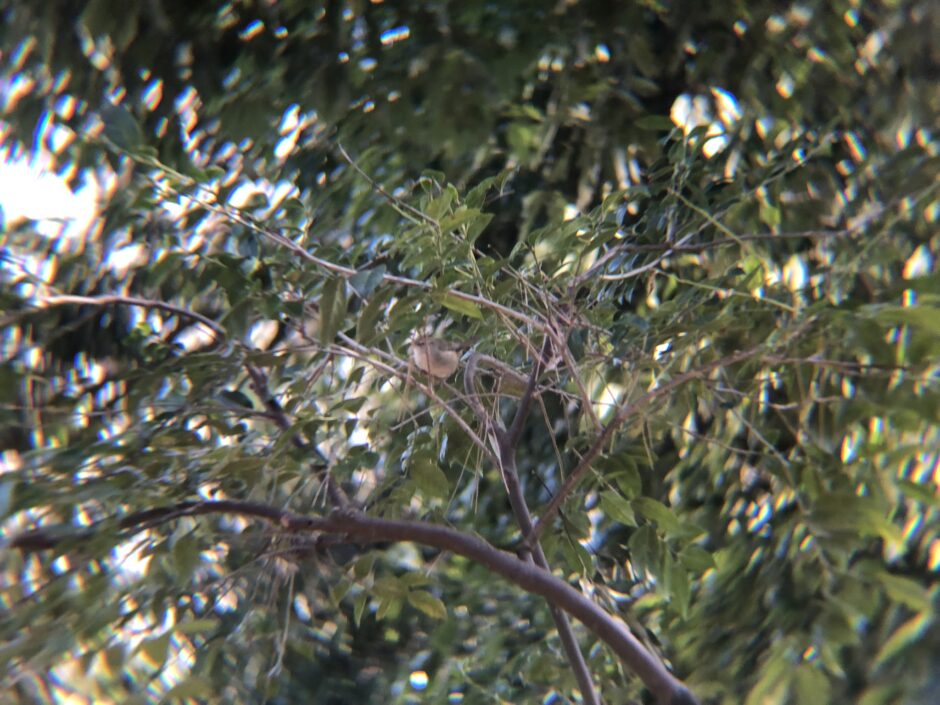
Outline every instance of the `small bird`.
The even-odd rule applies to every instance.
[[[412,339],[410,350],[411,361],[416,367],[431,376],[443,379],[451,376],[457,369],[462,351],[470,347],[476,342],[476,338],[457,343],[436,338],[431,336],[421,335]]]

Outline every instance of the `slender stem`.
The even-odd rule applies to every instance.
[[[50,296],[43,296],[38,300],[45,306],[56,306],[72,304],[100,306],[115,304],[135,306],[162,310],[195,320],[207,327],[217,342],[221,342],[225,337],[225,331],[220,325],[203,315],[185,308],[162,301],[119,295],[86,296],[72,295],[54,295]]]

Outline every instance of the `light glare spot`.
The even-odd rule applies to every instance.
[[[785,73],[778,80],[775,87],[778,94],[785,99],[788,99],[792,96],[795,86],[794,80],[789,74]]]
[[[856,134],[852,132],[846,132],[844,135],[844,140],[855,162],[860,162],[864,160],[867,155],[865,148]]]
[[[824,51],[816,47],[813,47],[808,50],[807,56],[810,60],[815,63],[822,63],[827,60],[828,57]]]
[[[920,245],[905,262],[903,270],[903,278],[907,280],[925,276],[932,271],[933,261],[930,253],[925,245]]]
[[[294,604],[295,611],[300,619],[304,621],[310,621],[312,614],[310,607],[309,601],[306,595],[302,593],[298,593],[295,597]]]
[[[766,22],[766,28],[770,34],[777,34],[781,32],[786,28],[787,24],[785,19],[779,15],[772,15]]]
[[[407,39],[410,37],[410,29],[406,26],[400,26],[384,31],[380,36],[381,45],[388,46]]]
[[[712,88],[711,92],[715,99],[718,110],[718,117],[726,126],[730,126],[738,122],[742,117],[742,112],[737,99],[732,93],[722,88]]]
[[[416,690],[424,690],[427,686],[429,681],[427,673],[423,671],[416,671],[411,673],[409,680],[410,685]]]
[[[797,292],[805,288],[808,280],[808,270],[805,261],[800,257],[794,254],[783,267],[782,280],[787,287],[792,291]]]
[[[151,111],[155,110],[161,101],[163,96],[163,83],[162,79],[158,79],[151,82],[144,91],[142,95],[142,100],[147,109]]]
[[[296,129],[300,123],[300,108],[297,103],[292,104],[284,111],[281,122],[278,128],[279,134],[283,135]]]
[[[859,434],[854,430],[844,437],[841,447],[840,456],[841,460],[845,465],[856,459],[858,447],[860,441]]]
[[[595,50],[595,57],[599,63],[605,63],[609,62],[611,57],[609,49],[605,43],[601,43],[596,45]]]
[[[264,28],[264,23],[260,20],[256,19],[249,23],[239,34],[238,37],[244,41],[250,40],[262,32]]]

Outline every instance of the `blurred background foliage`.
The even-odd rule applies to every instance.
[[[536,517],[616,410],[687,372],[711,366],[632,414],[544,536],[553,569],[629,624],[706,703],[931,703],[937,701],[938,449],[939,280],[936,274],[940,9],[933,2],[578,2],[330,2],[3,1],[0,27],[3,155],[41,159],[95,208],[85,221],[6,218],[3,230],[0,509],[5,537],[40,525],[67,535],[91,523],[199,497],[250,499],[301,512],[327,512],[326,471],[371,513],[446,523],[508,548],[520,541],[500,478],[452,414],[482,434],[455,384],[436,383],[433,399],[403,364],[413,330],[433,330],[527,373],[544,324],[568,334],[568,357],[550,372],[517,451],[525,492]],[[412,546],[301,545],[239,518],[186,518],[129,536],[112,523],[94,536],[39,555],[2,550],[2,674],[10,702],[566,702],[580,701],[545,605],[464,560]],[[577,631],[605,702],[645,702],[638,680],[581,627]],[[511,413],[512,390],[487,386],[484,400],[493,413]],[[185,310],[214,322],[216,335]]]

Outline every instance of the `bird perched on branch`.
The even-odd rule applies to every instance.
[[[458,366],[461,353],[476,342],[476,338],[460,342],[447,341],[433,336],[421,335],[412,339],[410,349],[410,357],[413,364],[419,369],[431,376],[442,379],[449,377],[455,372]]]

